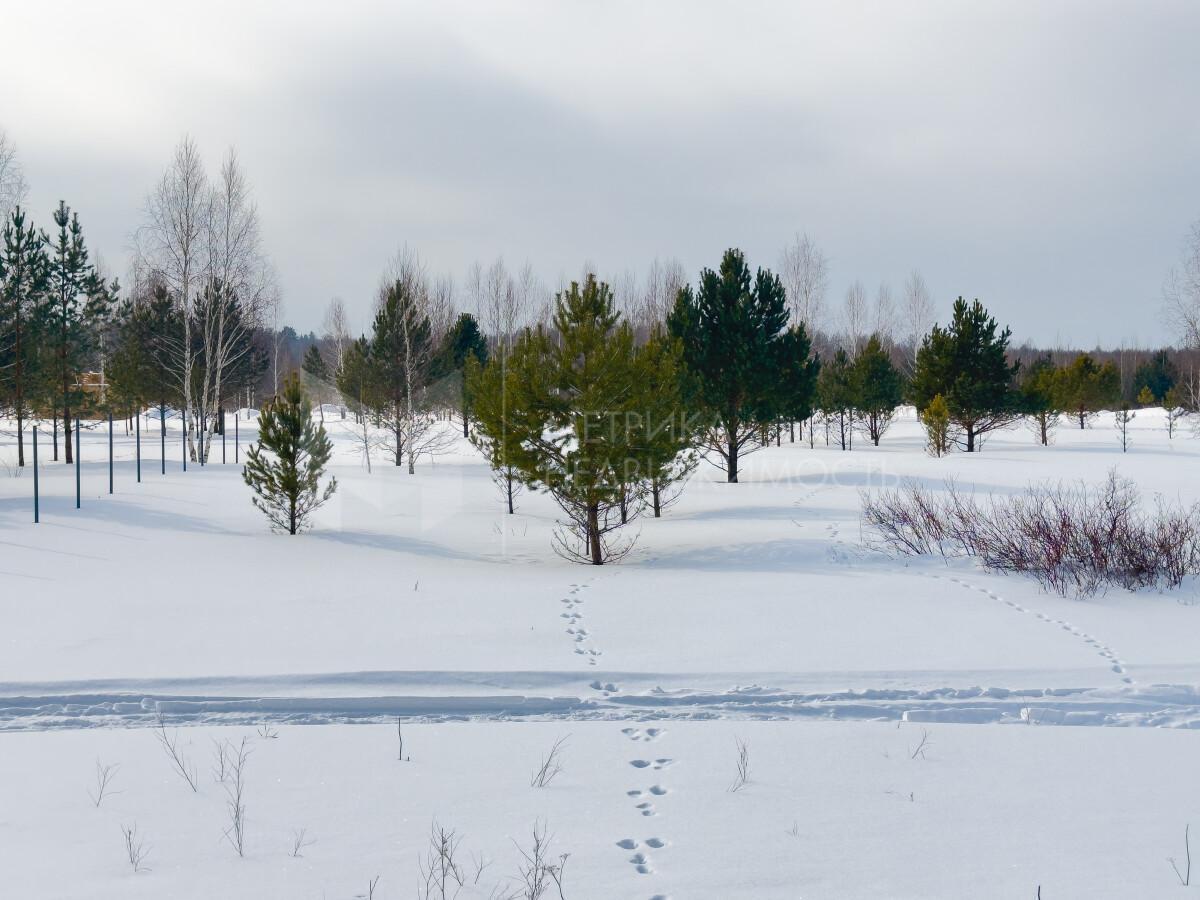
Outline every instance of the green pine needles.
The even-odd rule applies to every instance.
[[[332,454],[332,445],[322,425],[313,425],[312,404],[302,388],[298,377],[294,375],[286,381],[282,394],[265,403],[259,420],[260,440],[249,449],[243,479],[255,492],[251,502],[268,517],[273,529],[294,535],[308,527],[311,514],[332,496],[338,486],[335,477],[321,491],[319,480]]]

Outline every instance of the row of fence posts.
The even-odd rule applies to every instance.
[[[33,521],[36,525],[40,521],[40,493],[38,451],[38,426],[32,427],[33,481]],[[74,431],[75,453],[75,509],[81,509],[81,460],[80,419],[76,418]],[[114,442],[113,417],[111,411],[108,416],[108,494],[114,494]],[[137,484],[142,482],[142,465],[140,423],[141,413],[135,416],[135,463]],[[166,432],[165,423],[160,409],[160,470],[162,475],[166,475]],[[187,442],[188,430],[185,422],[181,434],[182,471],[187,472]],[[226,464],[226,414],[222,412],[221,443],[221,463]],[[238,464],[240,455],[239,418],[236,411],[234,415],[235,445],[235,464]],[[199,432],[198,457],[202,468],[205,464],[204,459],[203,432],[203,428]]]

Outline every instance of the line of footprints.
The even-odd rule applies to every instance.
[[[602,651],[591,646],[591,635],[588,629],[581,624],[585,615],[578,609],[584,603],[581,591],[589,586],[585,584],[572,584],[567,596],[560,601],[567,607],[560,615],[567,623],[566,632],[573,640],[575,654],[585,657],[589,665],[597,665],[598,657],[603,656]]]
[[[628,860],[638,874],[649,874],[653,872],[649,851],[659,851],[668,847],[668,842],[662,838],[652,836],[640,841],[633,838],[625,838],[616,842],[616,846],[625,851],[634,851]],[[627,791],[626,795],[634,802],[634,808],[644,819],[658,815],[655,803],[669,794],[669,789],[662,784],[657,782],[645,789],[635,788]],[[666,757],[653,758],[636,758],[629,761],[629,765],[639,772],[660,772],[673,765],[673,759]],[[624,727],[621,733],[630,740],[639,743],[657,741],[665,732],[663,728],[653,727],[644,728]],[[650,900],[669,900],[666,894],[656,894]]]
[[[1109,665],[1110,670],[1121,678],[1124,683],[1133,685],[1135,680],[1126,673],[1125,664],[1118,656],[1116,651],[1099,639],[1077,628],[1068,621],[1051,617],[1003,597],[988,589],[952,575],[943,576],[935,573],[929,573],[932,578],[947,580],[965,589],[978,591],[991,599],[1002,603],[1019,613],[1035,615],[1039,620],[1051,625],[1055,625],[1084,642],[1097,652]]]

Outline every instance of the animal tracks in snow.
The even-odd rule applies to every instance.
[[[1124,683],[1132,685],[1136,681],[1127,674],[1124,661],[1119,658],[1115,650],[1102,641],[1062,619],[1053,618],[1041,612],[1033,611],[1013,601],[1004,598],[988,588],[980,586],[954,575],[940,575],[936,573],[928,573],[929,577],[948,581],[966,589],[981,593],[990,599],[1004,604],[1018,613],[1033,615],[1039,620],[1049,625],[1053,625],[1081,640],[1107,662],[1110,669],[1114,674],[1119,675]]]
[[[582,625],[585,615],[580,608],[585,601],[581,593],[589,587],[588,583],[571,584],[566,597],[561,598],[560,602],[567,608],[559,615],[566,623],[565,632],[574,645],[574,653],[584,658],[588,665],[594,666],[598,664],[598,658],[603,655],[602,651],[591,645],[592,637],[590,630]]]

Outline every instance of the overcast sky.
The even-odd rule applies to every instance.
[[[828,304],[838,307],[850,281],[889,282],[897,296],[910,269],[922,271],[943,315],[956,295],[977,296],[1021,339],[1079,344],[1159,341],[1168,337],[1159,313],[1161,284],[1200,205],[1200,2],[877,3],[386,3],[160,3],[5,3],[0,123],[17,146],[31,187],[29,204],[45,225],[59,197],[78,209],[93,247],[120,273],[145,198],[182,134],[192,134],[215,171],[227,146],[236,146],[253,187],[284,293],[285,318],[302,331],[318,327],[330,297],[342,295],[361,329],[383,265],[405,243],[460,283],[469,263],[502,255],[514,269],[528,258],[550,285],[592,260],[603,275],[644,270],[655,257],[677,257],[692,276],[731,246],[744,248],[752,264],[776,268],[780,251],[797,230],[810,234],[832,259]]]

